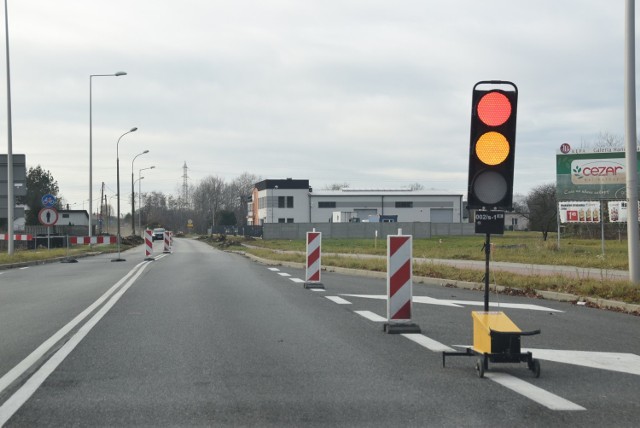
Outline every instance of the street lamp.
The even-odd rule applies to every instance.
[[[14,255],[14,242],[13,238],[14,232],[14,209],[15,205],[14,190],[13,165],[12,136],[11,96],[10,75],[9,35],[8,22],[8,17],[7,0],[4,1],[5,21],[6,71],[7,89],[7,125],[8,137],[7,160],[7,216],[8,256]]]
[[[142,204],[141,201],[141,181],[139,181],[145,177],[141,177],[141,171],[155,168],[155,166],[139,169],[139,177],[138,182],[139,186],[139,190],[138,194],[139,198],[139,210],[141,211]],[[142,234],[141,221],[141,212],[140,211],[138,218],[138,222],[139,230]]]
[[[113,74],[94,74],[89,76],[90,78],[90,133],[89,156],[89,236],[92,236],[92,199],[93,201],[92,192],[92,77],[99,77],[114,76],[116,77],[126,75],[127,73],[123,71],[120,71]]]
[[[117,202],[117,238],[118,254],[118,258],[111,260],[114,261],[125,261],[125,259],[122,259],[120,255],[121,236],[120,229],[120,190],[119,167],[119,145],[120,141],[123,136],[133,132],[137,131],[138,127],[133,127],[128,131],[123,134],[118,138],[117,145],[117,195],[118,193]]]
[[[134,157],[132,161],[131,176],[131,204],[132,212],[131,210],[132,220],[132,235],[135,235],[135,204],[134,181],[134,162],[136,158],[147,153],[149,153],[149,150],[145,150]]]

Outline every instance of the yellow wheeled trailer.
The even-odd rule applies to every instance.
[[[489,362],[496,363],[515,363],[526,362],[536,378],[540,376],[540,362],[533,358],[531,352],[521,352],[521,336],[528,336],[540,334],[540,330],[525,332],[521,331],[503,312],[475,311],[472,313],[473,325],[473,347],[468,349],[464,352],[443,352],[443,368],[446,356],[477,356],[476,369],[478,376],[482,378],[488,367]]]

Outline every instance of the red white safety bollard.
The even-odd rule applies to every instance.
[[[324,289],[324,285],[320,282],[321,274],[321,246],[322,236],[321,232],[315,232],[315,228],[313,232],[307,232],[306,237],[306,267],[304,287],[307,288],[317,288]]]
[[[420,327],[411,321],[412,315],[412,235],[388,235],[387,240],[387,323],[384,324],[384,331],[390,334],[409,333],[420,333]]]
[[[163,253],[171,253],[171,239],[170,232],[166,231],[164,233],[164,249]]]
[[[155,260],[152,255],[153,253],[153,231],[149,229],[144,230],[145,250],[145,260]]]

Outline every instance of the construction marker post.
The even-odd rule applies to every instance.
[[[420,333],[421,329],[418,325],[412,322],[412,235],[388,235],[387,240],[387,321],[384,325],[383,330],[389,334],[414,333]]]
[[[306,266],[304,288],[315,288],[324,289],[324,285],[320,282],[321,276],[321,249],[322,233],[314,230],[311,232],[307,232],[306,237]]]
[[[164,249],[163,253],[171,253],[171,239],[170,232],[165,230],[163,237],[164,237]]]
[[[145,259],[143,260],[148,261],[155,260],[153,257],[153,231],[149,229],[144,230],[145,252]]]

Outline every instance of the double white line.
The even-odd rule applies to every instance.
[[[0,426],[4,425],[35,392],[47,378],[115,304],[130,287],[142,273],[150,262],[146,261],[137,265],[98,299],[48,339],[12,369],[0,378],[0,395],[39,361],[61,340],[98,308],[101,308],[57,351],[10,397],[0,407]]]

